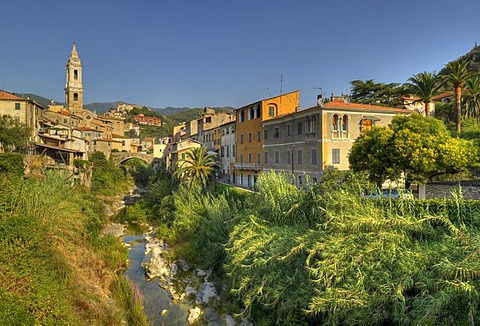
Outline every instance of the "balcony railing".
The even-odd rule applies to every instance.
[[[234,165],[236,169],[253,170],[260,170],[261,168],[261,164],[259,163],[238,163],[238,162]]]

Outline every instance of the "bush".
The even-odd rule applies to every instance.
[[[0,173],[7,173],[19,176],[23,176],[24,170],[24,164],[23,157],[21,154],[17,153],[0,153]]]

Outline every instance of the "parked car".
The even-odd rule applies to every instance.
[[[369,198],[376,199],[380,198],[385,199],[389,198],[394,199],[400,199],[398,198],[407,199],[414,199],[414,197],[412,193],[406,190],[400,189],[402,190],[396,189],[384,189],[382,190],[369,192],[364,195],[364,198]]]

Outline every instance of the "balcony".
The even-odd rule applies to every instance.
[[[260,163],[240,163],[236,162],[234,166],[235,166],[236,169],[249,170],[261,170],[262,166]]]

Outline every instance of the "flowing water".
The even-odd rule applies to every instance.
[[[145,248],[144,235],[136,236],[124,235],[124,242],[130,244],[129,257],[130,262],[127,270],[125,273],[129,278],[139,289],[143,296],[145,312],[153,325],[157,326],[163,325],[167,326],[188,325],[187,321],[189,310],[189,306],[175,303],[172,299],[168,291],[160,287],[158,281],[155,279],[148,281],[145,276],[145,272],[141,265],[145,258]]]

